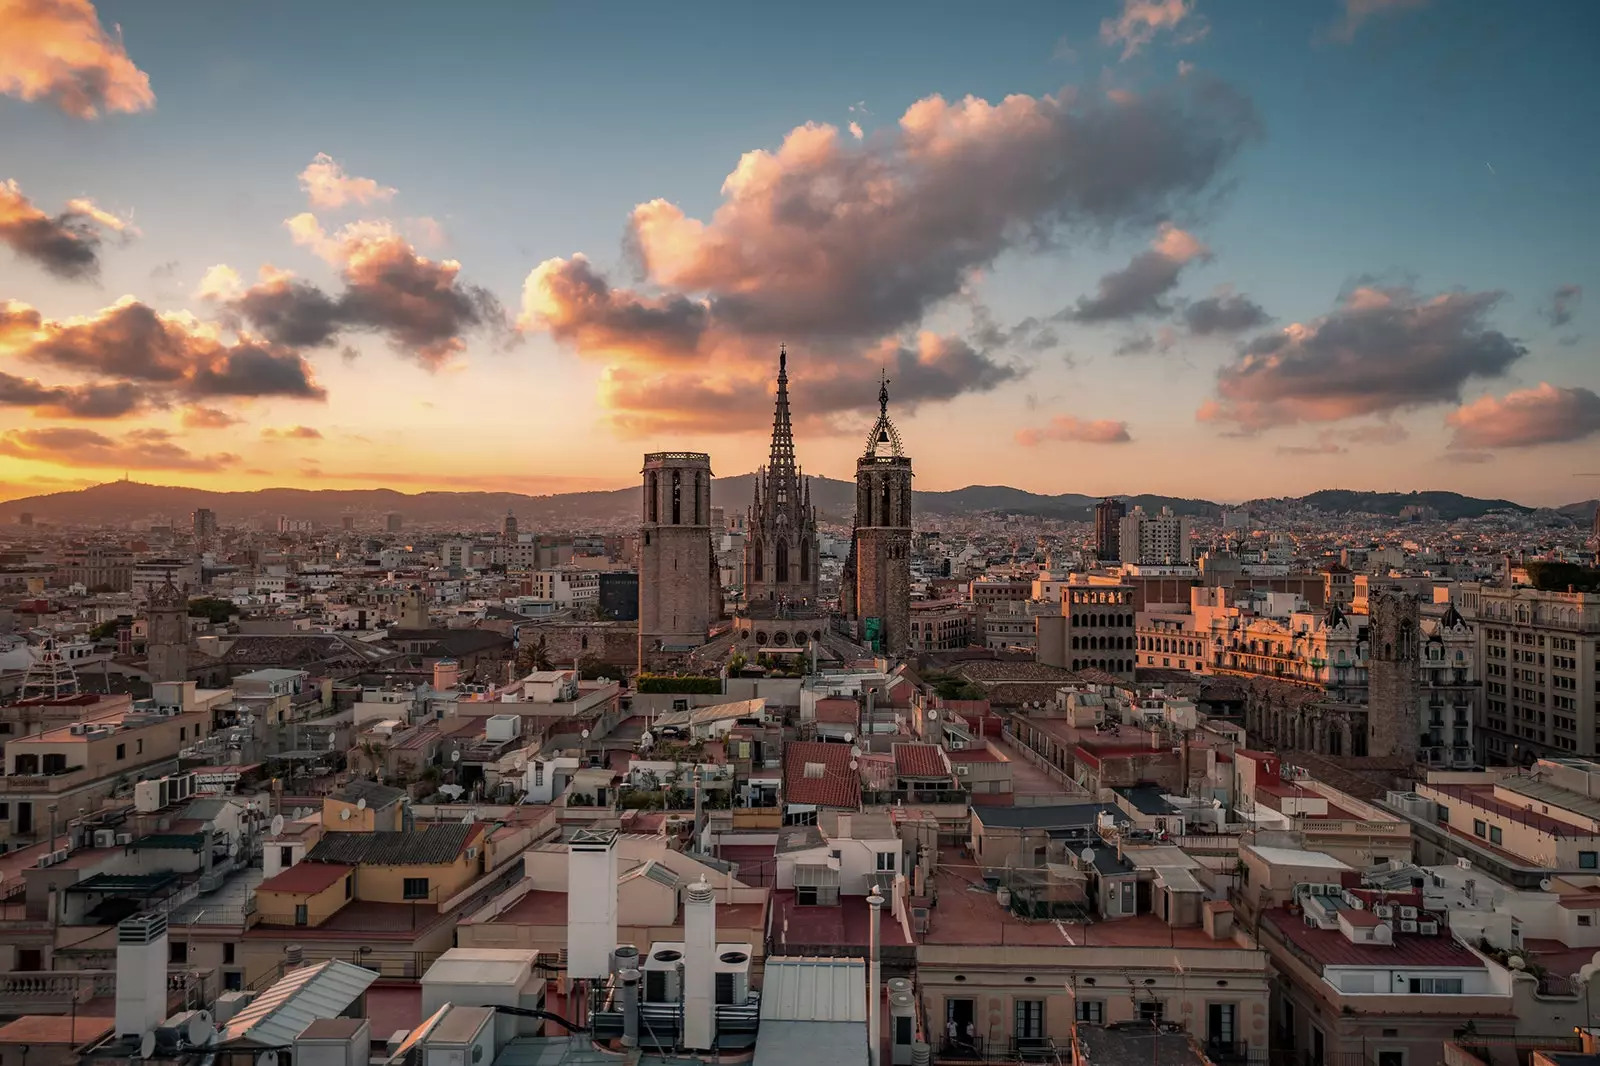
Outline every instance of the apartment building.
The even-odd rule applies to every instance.
[[[130,589],[134,561],[132,553],[119,547],[92,545],[70,547],[62,550],[60,573],[66,584],[78,584],[90,591],[126,592]]]
[[[1163,507],[1157,515],[1150,515],[1138,505],[1119,520],[1118,544],[1121,561],[1140,564],[1185,564],[1194,560],[1189,517],[1176,515],[1169,507]]]
[[[914,601],[910,606],[910,651],[916,653],[962,649],[973,643],[973,613],[970,605],[961,601]]]
[[[1086,584],[1075,584],[1063,588],[1059,614],[1037,616],[1037,662],[1074,671],[1094,669],[1132,679],[1137,660],[1134,594],[1132,587],[1119,582],[1091,577]]]
[[[1483,756],[1489,763],[1523,765],[1547,756],[1600,755],[1600,594],[1543,590],[1523,585],[1500,586],[1467,583],[1460,588],[1457,603],[1462,615],[1475,623],[1484,692],[1478,728]]]
[[[561,608],[579,608],[598,605],[600,597],[600,573],[593,571],[560,568],[540,570],[531,574],[531,594],[534,599],[553,602]]]
[[[5,745],[5,777],[0,783],[0,838],[15,843],[40,841],[50,834],[53,820],[63,826],[82,809],[93,811],[112,796],[131,794],[135,782],[176,771],[180,753],[211,735],[216,712],[232,698],[231,690],[199,690],[193,682],[157,683],[154,699],[11,741]]]

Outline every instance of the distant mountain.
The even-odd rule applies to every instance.
[[[1367,492],[1337,489],[1317,491],[1289,502],[1336,514],[1352,513],[1391,516],[1398,516],[1406,507],[1425,507],[1434,509],[1442,520],[1480,517],[1492,511],[1510,511],[1518,513],[1532,513],[1535,509],[1504,499],[1479,499],[1448,491],[1423,491],[1407,493],[1385,492]],[[1268,501],[1250,501],[1245,508],[1253,507]]]
[[[525,528],[575,529],[629,524],[637,516],[640,499],[638,487],[537,496],[507,492],[425,492],[409,494],[389,489],[274,489],[226,492],[122,481],[0,503],[0,524],[13,524],[20,513],[31,513],[37,521],[59,525],[114,525],[165,517],[182,524],[196,508],[211,508],[225,525],[285,517],[337,526],[344,515],[355,515],[360,529],[378,526],[384,513],[399,512],[407,526],[453,526],[464,529],[497,528],[508,511],[514,512]],[[1335,514],[1351,513],[1396,516],[1407,506],[1431,506],[1445,519],[1477,517],[1496,510],[1531,514],[1535,509],[1506,500],[1484,500],[1444,491],[1393,493],[1323,490],[1295,499],[1252,501],[1240,506],[1259,511],[1295,504]],[[952,516],[993,513],[1089,521],[1101,497],[1070,493],[1048,496],[1005,486],[970,486],[958,490],[914,493],[913,507],[921,514]],[[826,520],[847,524],[854,511],[854,483],[825,477],[811,478],[812,500]],[[1188,516],[1215,517],[1224,508],[1211,501],[1148,495],[1118,497],[1153,513],[1164,507]],[[737,512],[753,498],[754,473],[714,479],[713,505]],[[1561,514],[1581,523],[1592,521],[1596,500],[1560,507]]]

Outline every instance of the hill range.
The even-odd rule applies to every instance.
[[[0,502],[0,523],[13,524],[24,511],[37,521],[57,525],[120,525],[164,516],[181,525],[196,508],[211,508],[225,525],[279,516],[337,526],[344,515],[355,515],[364,528],[386,512],[399,512],[407,525],[497,528],[509,510],[525,528],[572,529],[629,522],[638,512],[638,488],[541,495],[483,491],[402,493],[391,489],[320,489],[275,488],[234,492],[117,481],[80,489]],[[1538,509],[1501,499],[1480,499],[1451,492],[1394,493],[1323,490],[1300,497],[1249,501],[1235,506],[1258,512],[1307,508],[1326,513],[1397,517],[1406,507],[1429,507],[1445,519],[1472,518],[1499,511],[1533,515]],[[1048,496],[1005,486],[971,486],[951,491],[914,493],[913,508],[921,514],[954,516],[993,513],[1071,520],[1091,520],[1100,497],[1071,493]],[[812,498],[825,520],[847,524],[854,509],[854,483],[823,477],[812,477]],[[1226,506],[1212,501],[1149,495],[1118,497],[1153,512],[1166,505],[1179,514],[1214,518]],[[714,479],[713,504],[733,511],[747,506],[752,497],[754,473]],[[1545,511],[1579,522],[1591,522],[1598,501],[1588,500]]]

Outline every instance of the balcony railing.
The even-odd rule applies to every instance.
[[[94,999],[114,997],[116,993],[116,970],[96,970],[17,971],[0,974],[0,1014],[17,1014],[65,1012]],[[167,988],[169,995],[181,995],[198,986],[203,988],[215,971],[174,968],[168,971]]]

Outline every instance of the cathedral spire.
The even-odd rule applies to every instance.
[[[777,379],[777,389],[769,465],[773,474],[792,476],[794,464],[794,447],[788,389],[788,377],[786,367],[786,348],[780,344],[779,372]]]
[[[887,449],[887,454],[894,456],[903,456],[903,449],[897,429],[887,414],[889,399],[887,387],[890,382],[884,371],[880,374],[880,389],[878,395],[880,414],[868,437],[865,455],[869,457],[881,454],[883,449]]]

